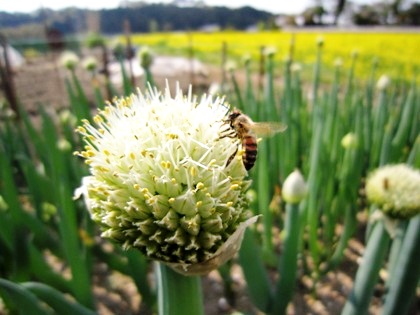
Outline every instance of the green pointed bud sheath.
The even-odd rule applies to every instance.
[[[189,93],[186,97],[178,88],[175,97],[170,96],[169,88],[163,93],[151,88],[147,92],[116,100],[95,116],[92,123],[85,120],[77,130],[84,138],[86,144],[83,151],[77,153],[90,168],[91,175],[84,178],[78,193],[83,195],[92,219],[100,225],[103,231],[102,236],[113,239],[125,248],[137,248],[150,258],[169,264],[179,271],[188,273],[192,264],[200,264],[197,273],[207,273],[234,255],[238,249],[250,215],[246,193],[251,181],[246,180],[247,172],[239,155],[241,143],[237,137],[224,136],[228,124],[229,107],[224,104],[223,99],[204,96],[199,101]],[[204,265],[211,260],[209,268]]]
[[[369,175],[366,184],[366,194],[369,201],[377,206],[386,214],[391,217],[399,219],[408,219],[420,213],[420,171],[405,164],[397,164],[395,165],[387,165],[377,169]]]

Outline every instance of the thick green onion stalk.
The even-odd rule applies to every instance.
[[[298,255],[301,242],[300,223],[301,219],[300,210],[300,204],[307,194],[307,185],[301,173],[297,169],[286,178],[283,187],[282,196],[286,204],[286,216],[284,229],[285,233],[283,252],[279,264],[279,279],[276,284],[272,308],[270,314],[275,314],[279,315],[287,313],[287,307],[292,299],[296,282],[298,266]]]
[[[102,236],[121,244],[124,249],[136,248],[151,259],[159,262],[159,301],[161,314],[188,314],[194,304],[194,314],[202,313],[200,281],[197,275],[205,274],[221,265],[238,251],[245,227],[256,219],[250,219],[245,192],[250,185],[243,162],[240,140],[232,136],[227,116],[230,111],[222,99],[203,96],[200,101],[190,94],[184,96],[178,88],[173,98],[168,87],[163,94],[151,87],[146,94],[139,93],[128,98],[120,99],[109,105],[94,118],[94,124],[85,120],[77,130],[84,138],[86,145],[83,151],[75,153],[89,165],[91,175],[84,178],[78,193],[83,195],[92,219],[102,227]],[[189,296],[195,302],[179,303],[185,296]]]

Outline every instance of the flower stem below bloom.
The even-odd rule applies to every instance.
[[[187,314],[204,315],[201,280],[199,276],[186,276],[179,274],[163,263],[158,263],[158,268],[157,272],[158,276],[158,301],[159,315],[183,315]]]

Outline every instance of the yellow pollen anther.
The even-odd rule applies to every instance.
[[[109,169],[105,167],[101,166],[98,166],[97,169],[101,172],[109,172]]]
[[[212,159],[209,163],[208,166],[212,166],[216,163],[216,159]]]
[[[101,116],[97,115],[96,114],[93,118],[93,119],[95,123],[100,124],[102,121],[103,123],[103,120]]]
[[[110,153],[108,150],[104,149],[103,152],[107,157],[108,155],[109,157]]]
[[[131,153],[129,154],[130,158],[134,160],[135,158],[135,154],[133,152],[129,152]]]
[[[176,184],[177,182],[175,178],[172,178],[171,181],[172,184]]]
[[[235,190],[239,189],[239,185],[237,184],[232,184],[230,187],[231,190]]]
[[[232,201],[228,201],[230,202],[227,202],[226,206],[228,207],[232,207],[233,206],[233,202]]]
[[[191,168],[190,166],[190,175],[195,177],[197,174],[197,169],[196,168],[192,166]]]
[[[146,188],[144,188],[140,191],[144,194],[150,193],[148,192],[150,191]]]
[[[133,187],[134,189],[139,190],[140,190],[140,185],[138,184],[134,184]]]
[[[202,182],[198,182],[200,183],[197,183],[196,188],[199,189],[199,190],[204,188],[205,187],[203,183]]]
[[[80,126],[76,128],[76,131],[80,133],[85,134],[87,132],[85,128],[81,126]]]
[[[200,207],[201,206],[203,202],[201,201],[197,201],[196,203],[196,207]]]
[[[172,204],[175,202],[175,198],[169,198],[168,201],[171,205]]]

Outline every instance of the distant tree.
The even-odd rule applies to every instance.
[[[101,11],[101,30],[105,33],[121,33],[121,19],[125,18],[129,20],[133,32],[146,32],[150,31],[150,21],[153,20],[166,31],[169,26],[171,30],[193,30],[209,24],[217,24],[222,28],[245,29],[251,25],[255,25],[259,21],[268,21],[273,15],[267,12],[257,10],[250,7],[243,7],[235,10],[224,7],[179,7],[174,5],[156,4],[152,4],[137,8],[124,9],[120,8]]]
[[[404,11],[400,11],[398,17],[398,22],[403,25],[418,26],[420,26],[420,3],[412,3],[410,7],[410,8]]]
[[[402,0],[394,0],[390,5],[390,10],[391,12],[394,16],[398,16],[400,12],[400,6],[402,2]]]
[[[346,0],[337,0],[334,12],[334,25],[337,25],[338,21],[338,20],[344,9],[346,4]]]
[[[308,26],[319,25],[323,25],[323,16],[327,12],[322,5],[318,5],[316,6],[310,7],[306,9],[303,13],[304,23],[304,25]]]
[[[357,25],[377,25],[381,24],[381,19],[382,15],[381,14],[377,9],[376,7],[369,5],[364,5],[359,8],[359,9],[353,16],[353,22]]]
[[[128,7],[121,7],[114,9],[105,9],[98,11],[100,23],[97,31],[106,34],[115,34],[123,32],[123,21],[127,19],[130,23],[132,32],[146,32],[155,31],[159,29],[168,31],[173,30],[194,30],[210,24],[217,24],[220,28],[245,29],[250,26],[255,25],[261,20],[268,24],[273,17],[273,14],[263,11],[257,10],[251,7],[244,7],[237,9],[232,9],[225,7],[196,6],[192,7],[181,7],[169,4],[148,4],[144,3],[133,4]],[[42,10],[33,14],[11,14],[0,11],[0,30],[8,29],[12,28],[16,29],[28,24],[34,25],[35,24],[46,25],[60,31],[64,36],[80,32],[86,31],[87,27],[86,19],[89,11],[72,8],[58,11],[48,10]]]

